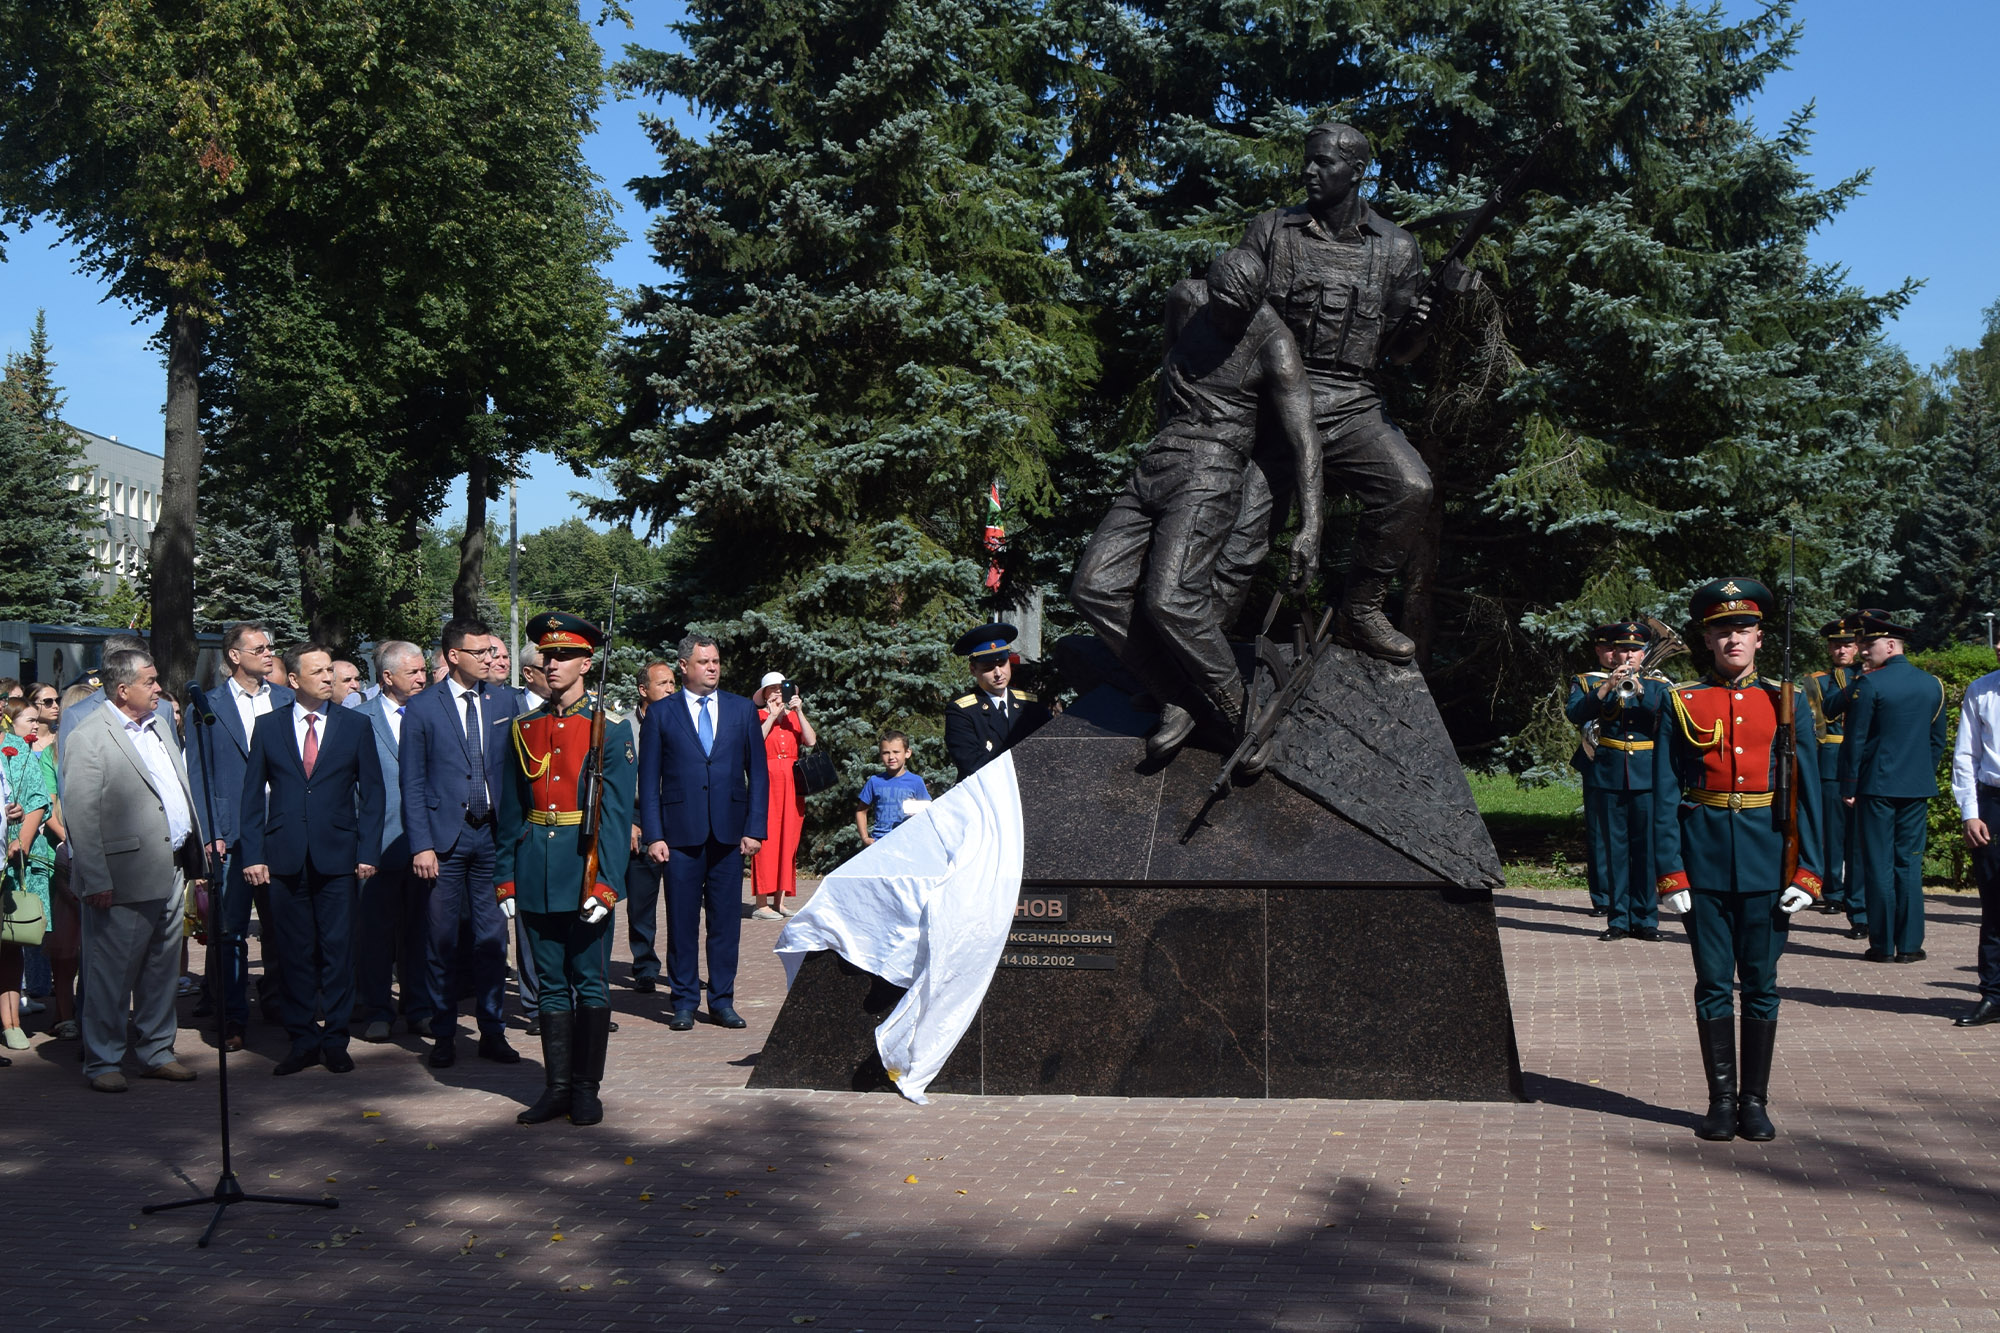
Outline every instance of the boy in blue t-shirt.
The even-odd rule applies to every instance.
[[[929,800],[927,788],[921,777],[906,770],[910,754],[909,742],[903,733],[890,731],[883,734],[879,743],[879,757],[885,773],[870,776],[859,795],[855,821],[864,846],[871,845],[907,818],[904,806],[906,799]],[[869,817],[873,813],[872,830]]]

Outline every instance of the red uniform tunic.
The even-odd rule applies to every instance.
[[[796,893],[795,862],[804,823],[804,801],[794,778],[794,767],[802,751],[802,728],[796,715],[787,713],[765,736],[768,774],[770,786],[768,835],[751,864],[754,895],[780,894],[793,897]],[[759,709],[760,724],[768,715],[768,710]]]

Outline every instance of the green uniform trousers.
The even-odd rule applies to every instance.
[[[1593,882],[1602,886],[1609,927],[1625,931],[1656,926],[1658,897],[1652,871],[1651,843],[1653,816],[1652,790],[1622,791],[1598,788],[1585,791],[1587,847]]]
[[[1869,921],[1865,890],[1865,877],[1858,853],[1856,823],[1842,798],[1839,783],[1836,778],[1822,782],[1822,831],[1823,899],[1846,912],[1855,927],[1866,928]]]
[[[1857,829],[1866,898],[1870,948],[1889,955],[1921,950],[1926,933],[1921,878],[1927,835],[1928,799],[1921,797],[1879,797],[1862,795],[1850,813]]]
[[[539,986],[539,1012],[568,1011],[574,1008],[610,1007],[606,968],[614,913],[594,925],[585,922],[577,911],[570,910],[552,913],[520,912],[524,933],[530,945]]]
[[[1691,943],[1696,973],[1695,1003],[1698,1020],[1724,1018],[1733,1015],[1732,990],[1740,982],[1744,1015],[1751,1018],[1775,1020],[1780,1005],[1776,989],[1777,961],[1785,945],[1787,920],[1778,909],[1779,891],[1738,894],[1691,889],[1692,908],[1682,919]]]

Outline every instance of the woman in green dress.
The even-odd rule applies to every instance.
[[[57,743],[63,698],[53,684],[38,684],[28,689],[29,699],[39,713],[33,747],[43,764],[47,789],[55,804],[42,826],[31,857],[39,863],[50,887],[53,909],[41,948],[47,958],[53,983],[51,1003],[55,1021],[48,1031],[57,1040],[76,1040],[80,1036],[75,1005],[81,934],[80,906],[67,890],[67,870],[58,873],[58,853],[67,836],[62,822],[57,773],[59,751]]]
[[[0,776],[4,776],[10,809],[17,806],[22,812],[20,821],[5,820],[7,886],[15,893],[32,892],[41,900],[45,920],[52,919],[53,907],[49,881],[50,865],[35,857],[41,827],[54,805],[43,762],[33,747],[40,711],[25,700],[8,700],[0,709],[6,720],[6,731],[0,735]],[[21,1027],[20,994],[22,971],[21,945],[9,943],[0,946],[0,1044],[11,1050],[26,1050],[30,1043]]]

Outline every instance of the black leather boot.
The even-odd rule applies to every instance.
[[[540,1037],[545,1076],[545,1089],[537,1101],[517,1115],[517,1122],[524,1125],[544,1123],[564,1117],[570,1113],[572,1102],[572,1079],[574,1015],[569,1011],[546,1010],[541,1015]]]
[[[1742,1090],[1737,1109],[1737,1130],[1744,1139],[1765,1143],[1775,1138],[1776,1130],[1767,1113],[1768,1088],[1777,1024],[1776,1019],[1755,1019],[1745,1015],[1742,1020]]]
[[[1399,632],[1386,615],[1387,580],[1381,577],[1357,576],[1350,580],[1336,620],[1335,637],[1337,642],[1375,657],[1397,663],[1409,663],[1414,659],[1415,645],[1411,639]]]
[[[1196,719],[1192,713],[1176,704],[1167,704],[1162,708],[1160,723],[1147,738],[1147,753],[1150,760],[1159,761],[1171,758],[1192,735],[1196,727]]]
[[[1737,1078],[1734,1017],[1727,1015],[1719,1018],[1697,1020],[1698,1035],[1709,1091],[1709,1110],[1696,1127],[1697,1137],[1711,1141],[1729,1141],[1735,1137],[1737,1108]]]
[[[598,1095],[606,1060],[611,1010],[605,1007],[584,1007],[576,1010],[573,1061],[573,1081],[569,1118],[574,1125],[595,1125],[603,1119],[603,1109]]]

